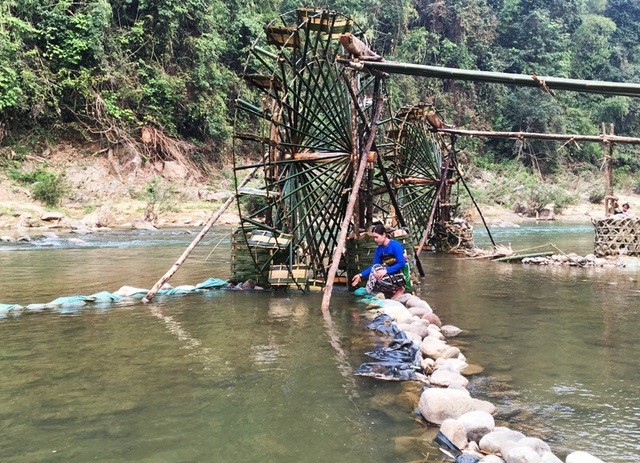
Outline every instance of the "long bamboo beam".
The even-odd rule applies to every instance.
[[[398,62],[392,61],[360,61],[356,62],[345,59],[338,59],[339,62],[357,70],[370,71],[380,71],[392,74],[399,74],[459,80],[478,81],[532,87],[539,87],[551,93],[555,90],[565,90],[583,92],[607,94],[635,97],[640,97],[640,84],[619,82],[594,81],[519,74],[474,70],[468,70]]]
[[[501,132],[472,130],[452,129],[434,129],[435,132],[454,135],[477,137],[498,138],[523,139],[533,139],[563,141],[581,141],[605,143],[636,144],[640,144],[640,138],[619,136],[604,133],[599,136],[567,134],[551,134],[527,132]]]

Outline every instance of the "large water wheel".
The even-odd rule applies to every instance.
[[[412,235],[420,236],[434,201],[441,171],[441,156],[433,137],[412,109],[394,118],[397,135],[390,150],[380,137],[380,154],[374,146],[370,153],[361,154],[370,131],[374,96],[374,77],[351,69],[338,62],[344,52],[338,39],[341,34],[348,32],[365,39],[351,18],[332,11],[301,8],[278,18],[264,28],[264,34],[252,45],[242,77],[253,85],[238,98],[234,133],[236,185],[249,169],[258,169],[260,176],[251,187],[238,190],[238,206],[241,218],[240,230],[234,235],[234,252],[232,270],[236,279],[251,277],[268,284],[282,284],[304,288],[309,281],[324,281],[335,249],[360,156],[368,156],[368,172],[359,192],[359,201],[350,226],[355,235],[374,220],[385,220],[390,215],[407,216],[406,227],[419,230]],[[261,153],[261,160],[252,163],[244,161],[247,144],[254,152]]]

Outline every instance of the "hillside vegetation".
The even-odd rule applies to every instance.
[[[156,164],[176,160],[197,182],[217,188],[220,170],[229,167],[234,97],[241,91],[247,91],[239,78],[249,47],[268,21],[299,6],[327,7],[352,16],[373,42],[375,50],[390,60],[459,68],[581,79],[640,82],[640,4],[635,0],[364,0],[310,3],[285,0],[250,2],[231,0],[6,0],[0,3],[0,163],[14,185],[30,186],[34,198],[53,206],[65,195],[60,171],[52,171],[47,160],[61,142],[74,146],[79,154],[103,158],[120,165],[133,162],[151,172]],[[537,89],[490,84],[398,76],[388,79],[392,107],[424,101],[433,102],[449,124],[470,129],[599,135],[602,123],[614,124],[616,135],[640,136],[640,100],[626,97],[560,92],[554,97]],[[598,201],[602,147],[595,143],[563,143],[559,142],[464,139],[458,145],[477,180],[476,191],[482,201],[517,209],[523,195],[537,204],[548,202],[545,193],[561,208],[580,197]],[[636,175],[640,162],[635,145],[616,146],[616,187],[632,193],[640,188]],[[153,180],[147,176],[139,186],[142,190]]]

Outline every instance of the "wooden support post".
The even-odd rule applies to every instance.
[[[212,215],[201,231],[187,248],[176,262],[153,287],[142,300],[143,303],[150,302],[157,292],[177,271],[184,262],[195,247],[202,239],[219,218],[222,214],[235,199],[237,195],[237,190],[245,186],[250,180],[260,167],[256,167],[248,175],[238,188],[235,193],[230,196],[218,212]]]
[[[332,262],[328,273],[322,301],[321,308],[324,313],[328,312],[335,276],[337,272],[344,247],[350,223],[354,210],[355,203],[358,197],[359,190],[364,174],[367,163],[367,156],[373,144],[377,128],[377,122],[381,113],[383,100],[380,89],[381,78],[376,76],[374,91],[374,103],[373,114],[370,123],[369,135],[364,150],[361,150],[357,173],[351,192],[346,211],[341,224],[340,233],[337,245],[332,256]],[[358,105],[357,101],[354,101],[354,105]]]
[[[608,216],[613,213],[615,199],[614,195],[613,180],[613,142],[607,138],[605,124],[603,121],[602,126],[603,150],[603,163],[602,167],[603,175],[605,199],[605,215]],[[610,136],[614,136],[614,128],[613,124],[610,124]]]

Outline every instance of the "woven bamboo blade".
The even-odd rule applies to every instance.
[[[269,284],[272,286],[286,286],[292,288],[299,288],[297,287],[305,288],[307,283],[308,269],[307,265],[297,264],[292,266],[284,265],[274,265],[270,266],[269,275]]]
[[[265,32],[267,39],[267,43],[274,46],[292,48],[299,48],[301,43],[300,38],[297,32],[297,29],[292,27],[278,26],[270,25],[272,26],[265,26]]]

